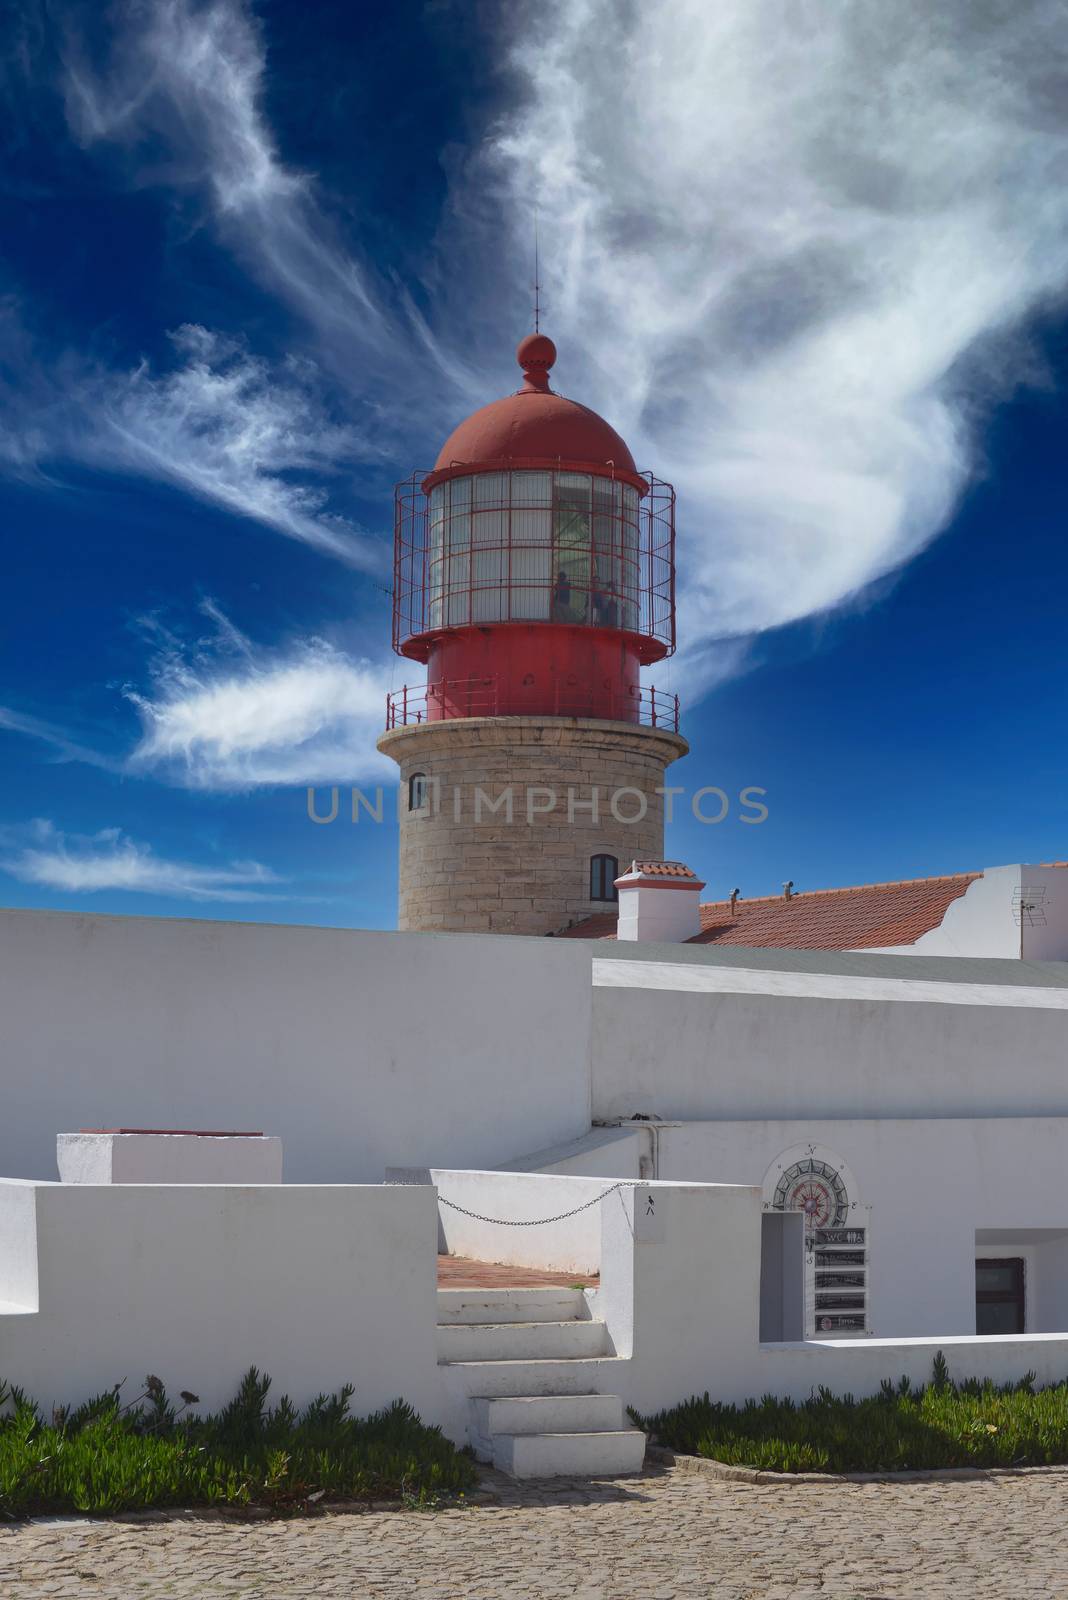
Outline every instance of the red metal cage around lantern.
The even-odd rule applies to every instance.
[[[393,640],[397,652],[426,663],[437,640],[458,630],[544,624],[621,636],[642,665],[670,656],[675,647],[674,489],[651,474],[592,472],[539,460],[499,463],[489,470],[463,464],[428,475],[417,473],[396,487]]]

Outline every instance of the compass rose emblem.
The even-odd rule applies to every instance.
[[[829,1164],[814,1157],[808,1157],[783,1170],[776,1186],[772,1203],[774,1210],[799,1211],[804,1214],[806,1234],[818,1228],[842,1226],[847,1219],[849,1211],[849,1197],[840,1174]]]

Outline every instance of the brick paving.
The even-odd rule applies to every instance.
[[[442,1288],[474,1287],[489,1288],[564,1286],[578,1285],[591,1286],[598,1283],[598,1277],[572,1272],[557,1272],[536,1268],[525,1268],[484,1262],[458,1256],[438,1255],[438,1286]]]
[[[494,1503],[427,1513],[372,1509],[302,1520],[237,1523],[201,1519],[38,1523],[0,1530],[0,1594],[7,1600],[129,1600],[142,1596],[200,1600],[585,1600],[967,1600],[1062,1600],[1068,1595],[1068,1542],[1064,1514],[1068,1474],[1055,1473],[959,1482],[752,1485],[659,1468],[639,1477],[590,1484],[560,1480],[519,1487],[488,1473]]]

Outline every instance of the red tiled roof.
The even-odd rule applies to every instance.
[[[637,873],[659,877],[675,877],[696,880],[696,874],[682,862],[674,861],[643,861],[635,860],[623,875]]]
[[[912,944],[925,933],[939,926],[950,904],[964,894],[981,873],[965,873],[946,876],[795,893],[788,899],[781,895],[747,900],[739,898],[732,913],[730,900],[701,904],[701,932],[686,942],[768,948],[841,950]],[[561,932],[562,938],[615,939],[617,918],[611,914],[597,914]]]

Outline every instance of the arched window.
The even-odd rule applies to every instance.
[[[590,899],[594,901],[617,903],[618,899],[615,881],[619,874],[618,859],[608,854],[597,854],[590,859]]]
[[[429,796],[429,786],[426,774],[419,772],[410,775],[408,787],[408,801],[409,811],[417,811],[422,810],[426,807]]]

